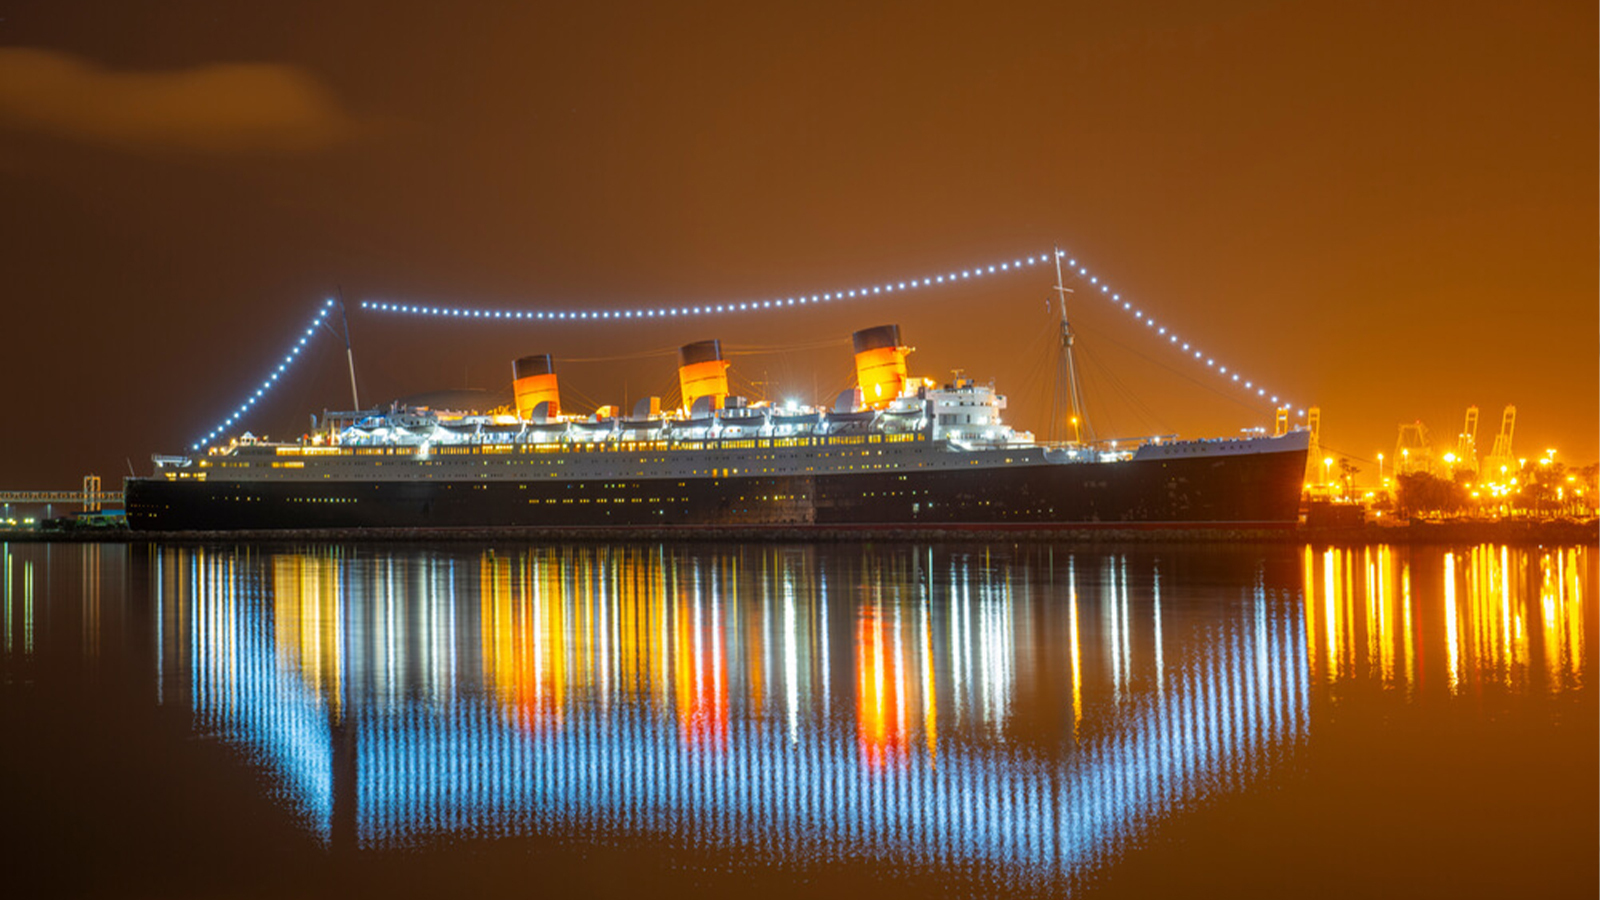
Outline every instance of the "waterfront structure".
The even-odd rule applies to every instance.
[[[130,527],[142,530],[223,530],[416,527],[629,528],[962,528],[1229,524],[1250,527],[1285,527],[1294,524],[1309,437],[1304,431],[1213,440],[1044,443],[1002,421],[1007,399],[992,387],[961,376],[943,384],[908,376],[898,327],[886,324],[854,333],[857,385],[830,408],[748,401],[729,392],[726,361],[716,340],[686,344],[680,351],[681,408],[663,412],[659,398],[645,398],[627,415],[608,405],[587,416],[562,414],[557,374],[549,355],[525,356],[514,364],[516,409],[486,413],[413,408],[326,414],[313,432],[287,444],[242,436],[200,454],[154,457],[155,474],[127,482],[126,505]]]

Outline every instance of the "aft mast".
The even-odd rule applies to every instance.
[[[1061,261],[1062,253],[1058,248],[1053,252],[1057,278],[1054,288],[1059,314],[1058,373],[1052,397],[1052,413],[1050,425],[1051,440],[1066,440],[1061,431],[1063,420],[1067,420],[1071,428],[1070,441],[1075,444],[1094,441],[1094,432],[1088,420],[1073,353],[1074,335],[1067,314],[1066,295],[1073,292],[1064,283]]]

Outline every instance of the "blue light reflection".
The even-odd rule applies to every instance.
[[[913,547],[868,557],[807,547],[735,551],[599,546],[472,554],[163,550],[155,591],[187,620],[165,634],[169,658],[186,660],[196,726],[246,748],[274,778],[286,803],[320,839],[379,849],[467,838],[556,833],[606,841],[648,839],[802,865],[822,860],[969,868],[1016,887],[1073,882],[1115,858],[1175,811],[1262,778],[1297,749],[1309,731],[1306,626],[1302,604],[1262,578],[1221,616],[1185,620],[1166,571],[1154,561],[1098,552],[1055,561]],[[1071,665],[1067,681],[1038,682],[1046,659]]]

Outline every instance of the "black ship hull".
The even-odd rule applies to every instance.
[[[1025,528],[1172,526],[1289,527],[1296,522],[1306,451],[1299,449],[1278,452],[966,469],[910,470],[716,478],[498,479],[199,481],[144,478],[128,480],[125,501],[129,527],[144,531],[207,531],[399,528],[650,529],[682,527],[803,529],[1020,527]]]

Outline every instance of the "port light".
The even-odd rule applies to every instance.
[[[362,301],[361,309],[373,312],[461,319],[486,319],[543,322],[680,318],[757,312],[786,307],[824,305],[866,297],[936,288],[952,283],[1032,269],[1051,268],[1058,258],[1065,271],[1098,290],[1110,303],[1159,336],[1169,338],[1163,343],[1197,365],[1200,361],[1222,380],[1223,385],[1238,389],[1247,400],[1263,400],[1270,395],[1274,406],[1296,408],[1297,404],[1257,384],[1254,378],[1245,381],[1218,363],[1168,325],[1158,323],[1155,316],[1121,296],[1108,281],[1060,249],[979,266],[947,269],[944,273],[884,281],[871,285],[688,307],[656,306],[591,309],[534,308],[500,309],[413,304],[376,300]]]

